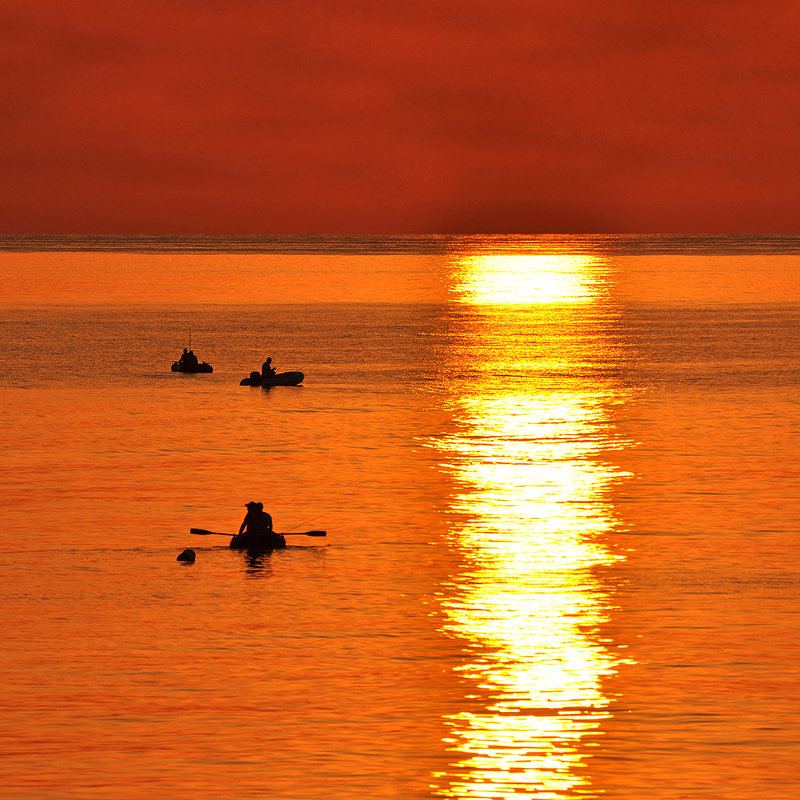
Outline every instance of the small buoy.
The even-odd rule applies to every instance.
[[[195,552],[191,549],[187,548],[178,555],[176,560],[189,563],[193,563],[196,557]]]

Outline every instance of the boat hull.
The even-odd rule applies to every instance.
[[[246,531],[242,534],[233,535],[228,547],[232,549],[262,552],[279,549],[285,549],[286,545],[285,538],[279,534],[275,534],[271,536],[254,536]]]
[[[180,366],[177,361],[172,363],[171,371],[189,374],[206,373],[213,373],[213,368],[210,364],[203,362],[195,367]]]
[[[304,379],[304,373],[297,371],[281,373],[265,378],[259,376],[258,373],[254,373],[249,377],[242,380],[239,385],[270,387],[273,386],[295,386],[301,384]]]
[[[297,371],[292,372],[279,373],[266,379],[262,378],[261,386],[279,386],[277,385],[290,386],[299,385],[304,379],[304,373]]]

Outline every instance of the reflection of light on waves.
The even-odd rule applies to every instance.
[[[598,258],[584,256],[535,256],[506,255],[502,256],[479,256],[463,258],[456,263],[456,295],[464,302],[478,304],[520,304],[584,303],[595,300],[598,292],[594,272],[603,264]]]
[[[592,449],[585,435],[601,420],[600,413],[576,396],[536,398],[496,397],[466,401],[463,421],[473,429],[464,435],[441,439],[436,446],[465,458],[464,467],[454,466],[456,480],[466,488],[456,499],[455,509],[473,516],[476,520],[458,531],[458,543],[472,565],[443,600],[447,631],[471,644],[476,660],[461,670],[493,698],[484,712],[458,714],[448,721],[453,730],[452,747],[468,757],[458,764],[458,779],[439,792],[447,796],[509,798],[535,791],[539,797],[560,797],[565,790],[575,792],[584,781],[576,771],[581,760],[576,743],[586,732],[595,729],[608,703],[600,688],[600,678],[614,668],[614,661],[603,646],[591,641],[585,633],[605,619],[590,568],[611,561],[610,555],[587,537],[614,525],[602,500],[603,491],[616,476],[587,461]]]
[[[460,672],[475,683],[484,703],[444,720],[452,732],[447,744],[460,756],[457,764],[434,778],[438,795],[462,798],[573,797],[590,792],[582,767],[585,756],[578,743],[607,716],[608,699],[602,694],[601,679],[619,663],[591,633],[605,618],[604,600],[591,568],[614,559],[597,541],[597,535],[614,527],[611,509],[604,499],[609,485],[620,477],[593,458],[595,450],[612,446],[602,434],[605,421],[601,407],[589,399],[594,387],[576,385],[577,392],[549,392],[536,395],[480,394],[480,386],[472,385],[471,397],[460,397],[461,433],[438,438],[433,444],[453,460],[449,467],[460,491],[453,500],[453,510],[468,519],[452,533],[468,564],[441,596],[445,631],[466,642],[473,658]],[[513,257],[462,259],[457,292],[470,303],[571,303],[591,300],[595,259]]]

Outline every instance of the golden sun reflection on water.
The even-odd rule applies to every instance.
[[[609,649],[598,631],[608,617],[609,601],[595,569],[616,559],[603,544],[601,535],[617,527],[609,493],[622,476],[604,463],[598,452],[618,445],[609,438],[604,392],[576,377],[549,389],[538,382],[506,391],[478,380],[464,384],[455,402],[454,430],[433,440],[453,481],[451,541],[463,557],[463,567],[442,589],[439,599],[445,633],[463,642],[469,658],[458,670],[472,691],[464,711],[444,719],[454,760],[449,771],[434,776],[433,787],[438,796],[464,798],[558,798],[587,795],[591,792],[586,765],[591,747],[587,738],[609,714],[610,699],[603,694],[602,681],[619,665],[619,657]],[[483,259],[458,262],[477,271],[465,284],[491,304],[498,294],[492,289],[494,260],[488,259],[488,276],[478,270]],[[562,304],[580,276],[580,259],[571,259],[569,282],[558,289],[552,284],[551,302]],[[520,260],[524,287],[512,289],[513,271],[505,273],[505,292],[518,298],[528,291],[529,257]],[[548,357],[564,359],[563,341],[555,337]],[[508,348],[498,347],[494,354],[499,364],[514,359]],[[588,262],[584,285],[590,284],[596,264]]]
[[[455,265],[456,294],[463,302],[477,304],[521,304],[584,303],[596,300],[599,288],[596,274],[602,271],[604,263],[601,259],[590,256],[550,255],[482,255],[460,258]]]

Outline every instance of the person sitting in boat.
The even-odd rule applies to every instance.
[[[263,503],[250,502],[246,504],[247,512],[238,532],[231,540],[230,547],[234,549],[261,550],[284,549],[286,545],[284,536],[273,531],[271,516],[263,510]]]
[[[263,504],[259,502],[250,502],[246,504],[247,512],[237,535],[241,536],[246,530],[248,535],[259,538],[270,538],[274,535],[272,518],[268,513],[263,510]]]
[[[186,356],[185,364],[192,368],[198,367],[199,363],[197,356],[193,352],[192,350],[189,350]]]
[[[269,356],[262,365],[261,371],[262,379],[266,379],[271,377],[276,374],[276,370],[271,364],[272,360]]]
[[[187,348],[184,348],[182,353],[178,361],[178,366],[182,368],[186,366],[187,360],[188,352]]]

